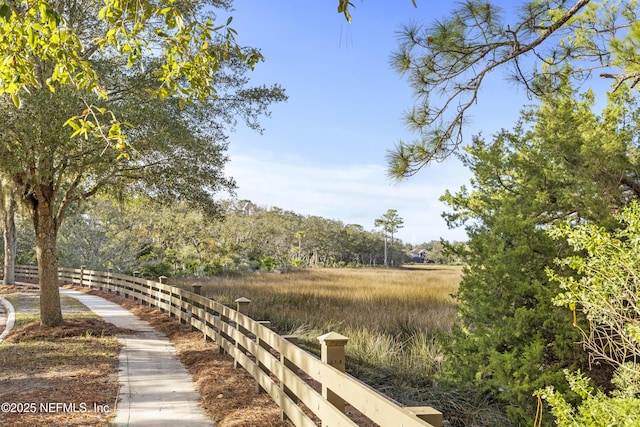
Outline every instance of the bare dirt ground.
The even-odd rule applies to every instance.
[[[66,319],[62,326],[55,328],[44,327],[29,318],[18,319],[17,327],[0,346],[0,425],[20,427],[37,425],[58,426],[88,426],[107,425],[112,415],[118,392],[117,366],[119,349],[114,334],[119,331],[114,326],[91,317],[74,317],[84,315],[81,310],[73,310],[73,318]],[[33,311],[33,305],[28,302],[37,301],[37,291],[18,287],[0,286],[0,294],[9,295],[19,307],[25,307],[27,312]]]
[[[219,354],[217,344],[205,341],[201,332],[192,332],[190,326],[183,325],[158,309],[141,305],[137,302],[106,292],[89,291],[85,288],[74,287],[73,289],[99,296],[121,305],[142,319],[147,321],[158,330],[166,335],[175,346],[178,357],[188,368],[193,378],[196,388],[201,396],[201,403],[207,415],[215,422],[217,427],[289,427],[293,425],[288,421],[281,420],[280,410],[267,393],[255,393],[255,382],[251,376],[241,368],[234,368],[231,356]]]
[[[3,304],[0,304],[0,334],[2,334],[6,326],[7,320],[7,315],[5,307]]]
[[[41,327],[38,321],[18,326],[0,347],[0,402],[24,403],[37,402],[38,413],[0,413],[0,425],[23,426],[39,425],[66,426],[109,425],[117,399],[118,383],[117,373],[118,351],[115,335],[118,331],[114,326],[94,318],[67,319],[62,327],[54,328]],[[176,347],[178,358],[188,367],[201,398],[201,405],[217,427],[289,427],[294,424],[282,419],[280,410],[267,393],[256,393],[254,379],[241,368],[234,368],[231,356],[219,354],[217,344],[203,340],[202,332],[192,332],[190,326],[183,325],[158,309],[146,306],[112,293],[91,291],[86,288],[73,287],[73,289],[99,296],[121,305],[165,334]],[[37,290],[26,290],[22,287],[0,287],[0,295],[10,295],[24,306],[26,301],[37,300]],[[76,403],[76,408],[52,407],[54,413],[43,413],[39,404]],[[358,425],[369,427],[375,425],[348,407],[347,411]],[[94,409],[109,408],[111,412]],[[87,407],[78,407],[83,402]]]
[[[56,328],[43,327],[36,321],[17,326],[0,347],[0,405],[5,402],[11,405],[0,411],[0,425],[21,427],[37,425],[60,426],[86,426],[109,425],[117,397],[118,387],[117,367],[119,350],[114,336],[119,330],[110,324],[94,318],[73,318]],[[90,292],[123,305],[167,335],[175,346],[180,359],[189,367],[207,415],[220,427],[276,427],[293,425],[280,419],[280,410],[267,394],[255,394],[253,379],[243,369],[234,369],[231,357],[218,354],[217,347],[214,343],[204,341],[201,333],[194,332],[157,309],[142,306],[122,297],[100,292]],[[16,287],[1,286],[0,294],[9,295],[23,306],[26,301],[37,300],[37,291]]]

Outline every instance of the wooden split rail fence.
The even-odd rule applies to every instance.
[[[281,409],[282,415],[299,427],[316,427],[316,422],[307,414],[312,413],[320,420],[323,426],[339,427],[359,425],[343,413],[347,403],[372,421],[383,427],[442,427],[442,414],[431,407],[403,407],[345,372],[345,354],[344,347],[348,339],[334,332],[318,337],[321,344],[321,359],[297,347],[297,337],[277,335],[270,327],[270,322],[253,320],[245,314],[250,301],[244,297],[236,300],[237,306],[236,310],[200,295],[200,285],[193,285],[193,292],[166,285],[166,278],[161,277],[159,282],[120,274],[79,269],[59,268],[59,281],[115,293],[157,307],[202,332],[205,338],[215,341],[220,349],[233,357],[235,366],[241,366],[251,374],[256,381],[256,390],[268,393]],[[15,276],[33,282],[39,277],[35,266],[16,266]],[[302,378],[307,377],[322,385],[321,393],[317,391]]]

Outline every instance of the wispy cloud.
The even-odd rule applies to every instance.
[[[277,157],[267,152],[259,152],[251,156],[234,154],[227,168],[228,174],[234,177],[238,184],[238,197],[265,206],[275,206],[304,215],[315,215],[361,225],[366,229],[373,229],[373,221],[389,209],[396,209],[405,222],[398,236],[407,243],[418,243],[442,237],[451,240],[465,240],[465,233],[462,229],[449,230],[440,215],[447,207],[437,200],[447,188],[455,189],[461,185],[460,178],[448,173],[450,179],[443,179],[442,174],[452,166],[438,168],[425,176],[397,184],[388,181],[384,166],[370,164],[338,166],[325,166],[309,165],[304,160],[291,157]]]

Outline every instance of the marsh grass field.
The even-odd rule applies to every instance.
[[[346,348],[348,372],[400,401],[417,401],[415,391],[429,386],[438,373],[443,356],[435,340],[436,334],[449,331],[457,318],[455,302],[452,295],[456,292],[462,276],[462,269],[458,267],[431,265],[422,265],[396,269],[313,269],[284,273],[262,273],[241,277],[221,277],[204,279],[177,279],[170,283],[190,290],[191,283],[201,283],[203,295],[233,307],[235,298],[245,297],[250,299],[249,314],[254,320],[270,320],[277,333],[298,335],[307,350],[319,353],[318,336],[331,331],[347,336],[349,340]]]

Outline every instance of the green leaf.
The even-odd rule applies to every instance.
[[[79,128],[70,135],[70,138],[73,138],[78,135],[82,133],[84,133],[86,136],[86,130],[81,128]]]
[[[176,15],[175,18],[175,22],[178,29],[180,30],[184,29],[184,22],[183,18],[179,15]]]
[[[76,123],[74,118],[70,118],[62,125],[64,126],[68,126],[75,130],[76,131],[80,129],[80,126]]]
[[[0,5],[0,18],[7,20],[9,20],[11,17],[12,13],[12,9],[5,3],[5,4]]]
[[[21,102],[19,97],[17,94],[13,93],[11,96],[13,102],[16,108],[20,108],[21,106]]]
[[[28,42],[32,50],[35,50],[36,46],[36,40],[33,28],[27,28]]]
[[[116,138],[120,136],[121,134],[121,129],[119,124],[113,124],[109,130],[108,134],[109,138]]]

